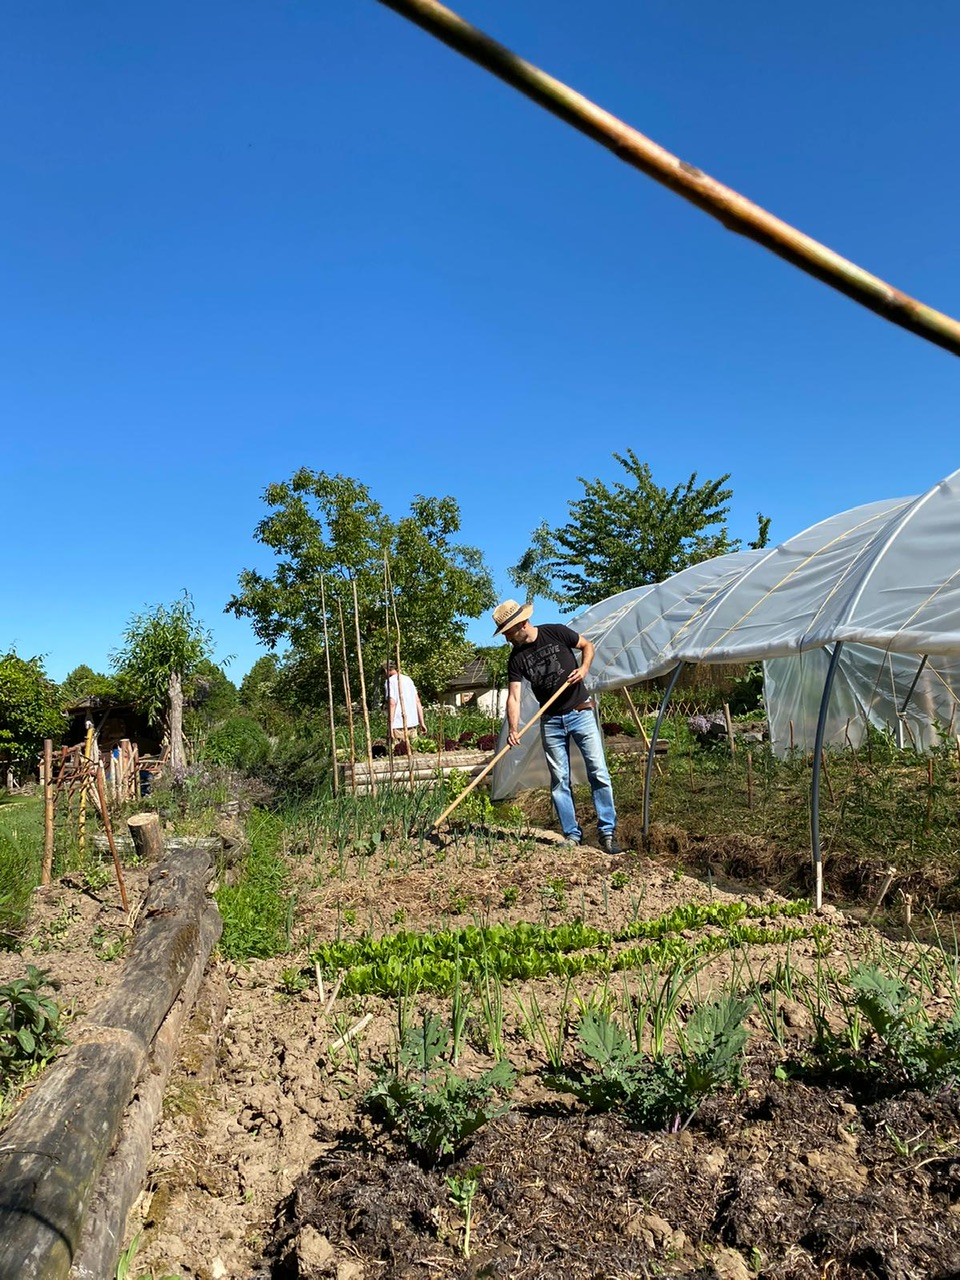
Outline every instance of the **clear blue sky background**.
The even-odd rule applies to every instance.
[[[878,318],[714,222],[372,0],[211,0],[208,4],[43,0],[6,6],[0,62],[0,224],[4,557],[0,591],[0,648],[41,655],[56,680],[82,661],[102,671],[131,614],[189,591],[237,681],[260,654],[248,623],[221,613],[244,566],[270,570],[272,560],[253,540],[265,486],[305,466],[360,478],[394,517],[420,492],[459,499],[464,541],[482,548],[502,596],[515,593],[507,575],[539,522],[562,523],[583,477],[622,478],[611,454],[633,448],[662,484],[732,472],[734,535],[752,537],[757,510],[771,515],[776,541],[848,505],[921,491],[958,466],[957,359]],[[703,170],[912,295],[960,316],[956,70],[960,56],[960,8],[946,0],[810,0],[803,6],[656,0],[463,0],[462,15]],[[485,618],[469,635],[490,642]]]

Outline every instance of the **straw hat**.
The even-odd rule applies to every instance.
[[[533,604],[521,605],[513,599],[502,602],[493,610],[493,619],[496,625],[495,636],[501,634],[506,630],[518,625],[530,618],[533,612]]]

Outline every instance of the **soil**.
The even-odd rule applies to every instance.
[[[308,961],[311,945],[340,936],[526,919],[554,923],[576,917],[609,930],[695,900],[776,901],[771,889],[752,894],[675,871],[665,861],[561,846],[552,837],[453,834],[439,844],[388,837],[359,857],[330,850],[291,851],[297,901],[290,954],[237,966],[214,955],[166,1097],[145,1186],[131,1216],[127,1241],[141,1233],[130,1276],[203,1280],[349,1280],[499,1277],[597,1280],[656,1276],[922,1280],[960,1276],[960,1103],[955,1092],[866,1094],[833,1082],[777,1077],[783,1055],[766,1039],[760,1018],[752,1013],[744,1090],[707,1100],[683,1129],[651,1132],[633,1129],[617,1113],[595,1113],[543,1082],[544,1053],[521,1034],[513,998],[535,995],[555,1026],[566,994],[561,982],[522,983],[505,993],[507,1050],[518,1077],[510,1111],[489,1123],[443,1168],[421,1167],[393,1138],[374,1128],[357,1105],[372,1080],[371,1068],[396,1042],[397,1002],[370,997],[330,997],[334,974],[322,975],[322,995]],[[0,953],[0,983],[38,964],[59,984],[59,999],[79,1016],[101,999],[122,968],[123,922],[116,889],[65,879],[39,892],[20,952]],[[875,953],[879,938],[871,928],[829,908],[836,964]],[[464,1258],[464,1215],[453,1205],[448,1181],[477,1169],[470,1258]],[[475,1015],[461,1069],[469,1075],[491,1065]],[[810,1039],[810,1013],[789,1001],[783,1011],[796,1046]],[[729,975],[729,952],[700,974],[700,996]],[[143,868],[127,871],[127,890],[134,907],[147,887]],[[370,1018],[345,1051],[330,1044],[369,1013]],[[814,966],[814,945],[793,944],[792,964]],[[216,1057],[203,1048],[210,1024],[221,1027]],[[773,965],[785,952],[768,948],[755,963]],[[585,979],[576,992],[586,1003],[597,984]],[[449,1017],[449,1001],[426,1002]]]

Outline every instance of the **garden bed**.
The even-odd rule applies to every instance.
[[[616,1003],[639,972],[668,974],[667,952],[638,969],[614,964],[632,947],[666,944],[689,953],[712,939],[685,1008],[717,991],[748,960],[757,979],[788,969],[813,977],[825,962],[843,970],[883,949],[879,935],[840,914],[782,916],[783,901],[770,891],[744,896],[636,856],[612,860],[591,848],[569,849],[529,835],[467,831],[439,841],[388,836],[364,847],[314,847],[288,858],[288,891],[296,894],[287,955],[212,966],[166,1098],[146,1182],[127,1229],[127,1242],[140,1238],[130,1274],[217,1280],[469,1276],[593,1278],[639,1276],[948,1278],[960,1271],[960,1122],[954,1093],[902,1088],[879,1076],[872,1084],[793,1071],[813,1032],[810,1010],[799,998],[781,1002],[783,1044],[776,1044],[757,1009],[749,1015],[744,1089],[705,1099],[683,1123],[640,1128],[620,1111],[600,1113],[548,1084],[543,1043],[524,1031],[520,1009],[541,1008],[548,1036],[563,1036],[565,1059],[576,1057],[574,1026],[582,1009]],[[550,938],[576,920],[615,941],[585,948],[582,972],[568,979],[552,959],[545,974],[471,986],[459,1070],[472,1079],[491,1066],[490,1038],[501,994],[503,1046],[517,1075],[509,1111],[493,1119],[450,1157],[434,1163],[414,1156],[400,1135],[377,1126],[361,1105],[376,1066],[394,1053],[400,1009],[414,1022],[426,1009],[449,1021],[451,995],[423,990],[404,1001],[338,982],[334,961],[312,965],[321,948],[402,934],[437,941],[462,929],[527,922]],[[21,954],[0,955],[0,979],[32,962],[48,968],[74,1009],[90,1009],[119,981],[123,963],[111,940],[123,936],[115,891],[63,880],[37,896]],[[755,932],[733,948],[719,920],[742,900]],[[464,1214],[453,1194],[475,1178],[470,1258],[464,1258]],[[947,1012],[952,995],[945,977],[928,993],[937,1011]],[[888,952],[908,964],[928,952],[904,942]],[[662,939],[641,932],[681,909]],[[206,1044],[211,1023],[221,1031],[215,1065]],[[416,962],[408,945],[402,972],[412,975]],[[798,929],[788,942],[775,929]]]

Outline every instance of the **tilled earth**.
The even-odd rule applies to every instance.
[[[839,1086],[777,1077],[781,1060],[753,1013],[744,1091],[707,1100],[685,1128],[669,1132],[634,1131],[613,1113],[595,1114],[543,1084],[544,1054],[521,1034],[515,1001],[535,995],[549,1018],[573,1017],[562,982],[522,983],[505,991],[505,1039],[518,1079],[510,1111],[481,1129],[454,1162],[442,1168],[421,1168],[362,1114],[358,1103],[372,1079],[371,1068],[396,1042],[397,1002],[330,995],[334,974],[302,984],[311,945],[336,937],[497,921],[582,919],[608,930],[689,902],[732,896],[720,888],[633,855],[613,862],[593,848],[567,849],[542,839],[457,838],[440,848],[386,840],[372,853],[299,852],[292,865],[299,882],[293,946],[288,956],[236,966],[214,957],[157,1126],[146,1184],[129,1223],[128,1241],[141,1234],[129,1275],[200,1280],[371,1280],[375,1277],[543,1277],[570,1280],[655,1276],[923,1280],[960,1276],[960,1106],[955,1093],[861,1095]],[[80,1014],[102,997],[119,971],[123,921],[112,885],[97,891],[63,880],[40,893],[21,953],[0,953],[0,982],[35,962],[61,982],[61,998]],[[877,934],[830,910],[837,967],[876,951]],[[469,1259],[464,1256],[464,1218],[453,1202],[448,1178],[477,1176]],[[462,1069],[469,1074],[490,1065],[475,1007]],[[810,1017],[805,1007],[787,1001],[784,1010],[794,1050],[810,1038]],[[700,976],[700,997],[729,975],[729,958],[713,961]],[[799,968],[815,964],[812,943],[797,943],[790,959]],[[331,1049],[336,1038],[370,1014],[348,1049]],[[127,877],[131,900],[146,887],[142,870]],[[221,1029],[215,1058],[207,1050],[210,1026]],[[586,980],[576,994],[585,1002],[597,994]],[[755,961],[772,965],[783,952]]]

